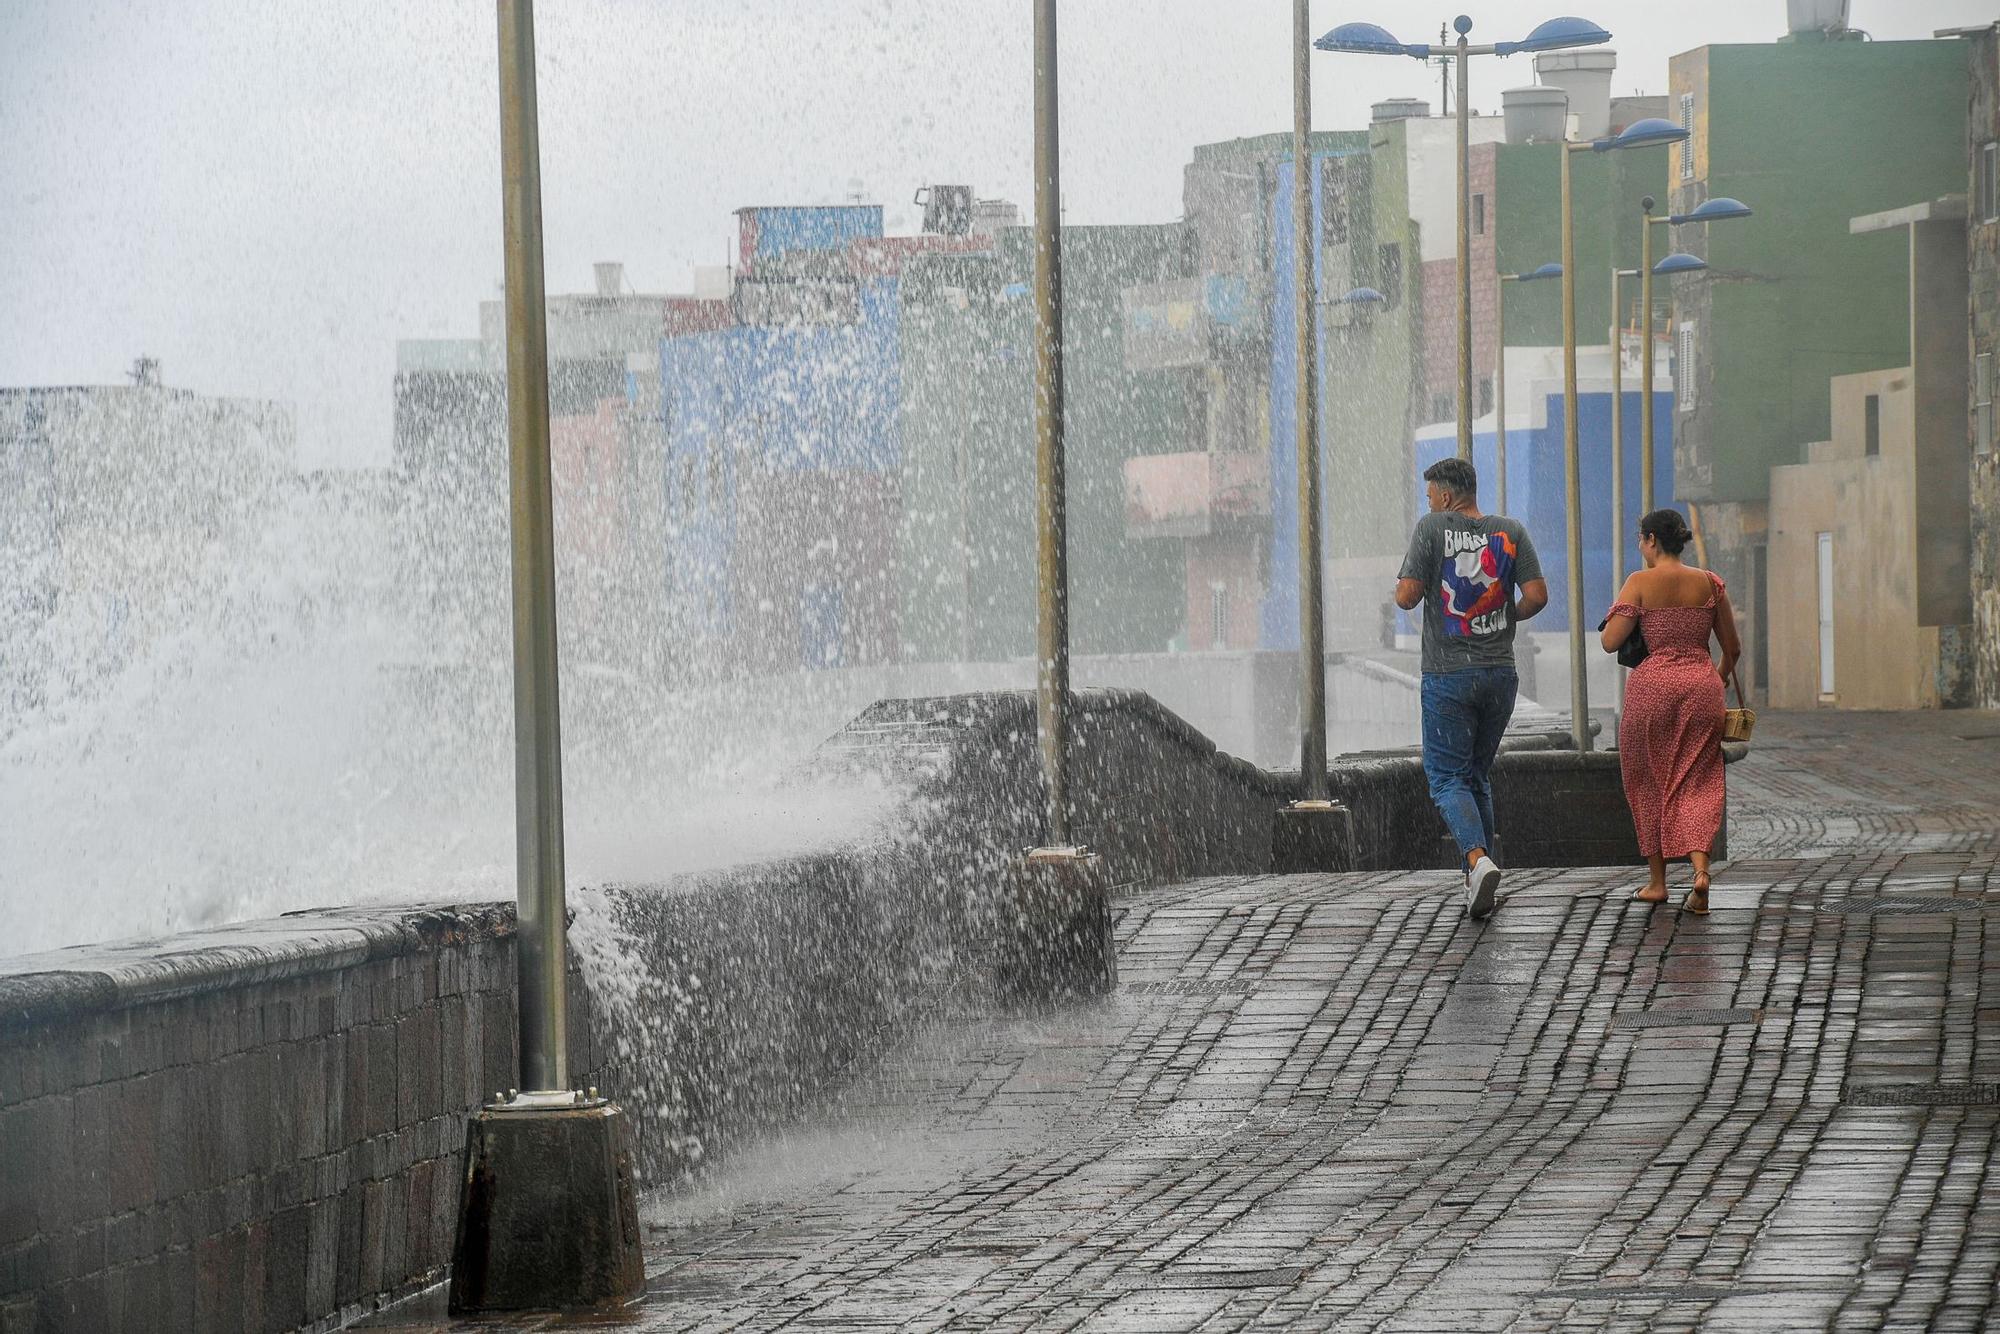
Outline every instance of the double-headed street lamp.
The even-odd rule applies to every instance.
[[[1652,228],[1657,225],[1675,226],[1752,217],[1752,209],[1732,197],[1717,197],[1706,201],[1687,214],[1653,217],[1654,197],[1646,195],[1641,202],[1643,216],[1641,254],[1643,324],[1641,461],[1642,513],[1650,513],[1654,507],[1653,338],[1652,280],[1655,274],[1692,271],[1707,265],[1697,260],[1692,264],[1678,263],[1672,269],[1664,266],[1678,259],[1695,260],[1695,256],[1666,256],[1657,267],[1651,259]]]
[[[1480,45],[1470,45],[1468,35],[1473,25],[1469,16],[1459,15],[1452,25],[1458,37],[1454,46],[1401,43],[1377,23],[1353,22],[1340,25],[1314,43],[1319,49],[1348,53],[1404,56],[1426,61],[1434,57],[1455,58],[1457,105],[1457,243],[1459,352],[1458,417],[1458,457],[1471,460],[1473,419],[1471,300],[1469,155],[1469,81],[1467,59],[1472,56],[1544,52],[1600,44],[1609,40],[1612,34],[1588,20],[1572,17],[1552,18],[1538,25],[1522,41]]]
[[[1495,292],[1496,332],[1496,465],[1497,481],[1495,511],[1505,515],[1508,507],[1508,462],[1506,432],[1506,399],[1505,284],[1559,278],[1563,271],[1561,264],[1550,262],[1525,272],[1498,275]]]
[[[1579,142],[1564,141],[1560,147],[1560,178],[1565,426],[1564,431],[1565,497],[1570,645],[1572,738],[1578,752],[1589,750],[1587,667],[1583,634],[1584,606],[1578,423],[1577,342],[1575,294],[1575,234],[1571,157],[1578,152],[1600,152],[1647,147],[1684,140],[1690,132],[1661,118],[1644,118],[1608,138]]]

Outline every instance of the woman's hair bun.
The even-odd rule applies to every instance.
[[[1651,512],[1641,520],[1640,529],[1642,535],[1654,538],[1662,550],[1668,554],[1679,555],[1693,536],[1685,517],[1676,509],[1667,508]]]

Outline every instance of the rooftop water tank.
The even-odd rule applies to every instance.
[[[1787,0],[1788,34],[1844,32],[1848,27],[1849,5],[1848,0]]]
[[[1422,98],[1401,97],[1374,103],[1371,109],[1371,123],[1380,123],[1405,119],[1424,119],[1430,116],[1430,104]]]
[[[1617,62],[1615,50],[1600,48],[1554,51],[1537,54],[1534,61],[1537,78],[1542,84],[1563,89],[1568,94],[1569,112],[1577,118],[1576,136],[1580,139],[1597,139],[1608,135],[1610,126],[1610,84]]]
[[[1560,142],[1564,137],[1568,108],[1568,94],[1559,87],[1535,85],[1504,90],[1502,95],[1506,142],[1512,144],[1547,143]]]

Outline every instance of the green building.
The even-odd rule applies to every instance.
[[[1830,378],[1908,364],[1910,342],[1907,245],[1895,234],[1852,235],[1850,220],[1963,190],[1967,74],[1963,48],[1952,41],[1872,42],[1850,32],[1806,32],[1766,45],[1705,46],[1670,60],[1670,109],[1691,137],[1670,151],[1668,207],[1683,215],[1708,198],[1737,197],[1756,211],[1743,222],[1656,229],[1709,264],[1709,270],[1675,280],[1675,492],[1691,504],[1710,564],[1730,581],[1746,640],[1746,668],[1760,687],[1768,659],[1768,541],[1771,468],[1803,462],[1807,445],[1830,438]]]
[[[1902,364],[1909,345],[1905,248],[1891,235],[1867,239],[1850,236],[1849,219],[1964,190],[1961,126],[1968,102],[1964,50],[1951,41],[1881,42],[1801,39],[1768,44],[1702,47],[1675,57],[1670,64],[1671,106],[1692,137],[1672,152],[1670,204],[1679,214],[1714,196],[1738,197],[1756,209],[1756,219],[1738,224],[1675,229],[1678,246],[1709,261],[1710,273],[1679,281],[1681,380],[1677,460],[1679,489],[1695,501],[1756,502],[1768,497],[1770,467],[1798,462],[1802,445],[1827,438],[1830,426],[1826,384],[1832,376]]]
[[[986,252],[927,256],[910,262],[902,280],[902,514],[897,541],[901,637],[907,660],[986,660],[1033,655],[1036,623],[1035,452],[1032,231],[1006,227]],[[1127,538],[1124,518],[1126,459],[1180,449],[1199,406],[1178,374],[1127,369],[1124,345],[1124,292],[1131,287],[1185,277],[1189,271],[1188,231],[1181,225],[1068,227],[1063,232],[1065,411],[1072,646],[1076,653],[1159,652],[1181,632],[1184,619],[1183,572],[1177,551],[1165,544]]]
[[[1642,201],[1648,194],[1664,201],[1668,149],[1650,148],[1575,155],[1572,166],[1576,303],[1579,345],[1603,345],[1612,322],[1611,269],[1637,269],[1642,243]],[[1559,146],[1552,144],[1493,144],[1492,148],[1494,263],[1496,273],[1522,273],[1561,259]],[[1550,347],[1562,344],[1560,284],[1551,282],[1509,291],[1505,334],[1509,347]],[[1627,278],[1615,322],[1629,328],[1638,322],[1639,283]]]

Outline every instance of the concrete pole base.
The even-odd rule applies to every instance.
[[[1105,994],[1117,988],[1117,968],[1109,904],[1110,877],[1104,858],[1082,847],[1034,848],[1010,868],[1003,887],[997,966],[1000,989],[1010,999],[1042,1003]]]
[[[1302,800],[1278,809],[1275,814],[1272,839],[1273,871],[1280,874],[1353,871],[1358,865],[1358,845],[1352,810],[1339,802]]]
[[[645,1287],[629,1121],[614,1103],[586,1100],[568,1108],[516,1110],[504,1106],[485,1108],[468,1123],[467,1161],[450,1290],[449,1310],[453,1316],[515,1311],[580,1311],[616,1309],[640,1298]]]

